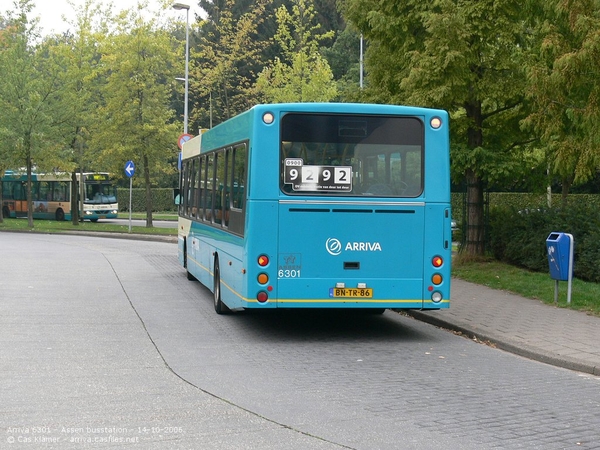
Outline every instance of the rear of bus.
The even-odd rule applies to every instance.
[[[247,307],[312,308],[362,308],[437,309],[449,307],[450,288],[451,236],[448,117],[446,111],[385,105],[309,104],[284,105],[261,105],[255,108],[256,117],[249,172],[251,194],[248,200],[248,278]],[[278,154],[258,154],[257,149],[270,147],[275,139],[278,144]],[[277,182],[272,174],[277,166]]]

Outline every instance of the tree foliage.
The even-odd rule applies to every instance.
[[[118,18],[116,33],[105,40],[101,48],[101,74],[104,84],[93,131],[93,147],[98,150],[98,159],[114,173],[122,173],[126,162],[133,159],[146,189],[147,226],[152,227],[152,201],[151,190],[153,179],[158,173],[171,169],[165,165],[165,160],[176,152],[176,143],[179,126],[173,122],[173,112],[169,107],[171,81],[175,76],[175,44],[170,34],[165,30],[156,28],[154,20],[146,21],[142,15],[143,5],[139,5],[138,9],[127,11]]]
[[[400,4],[393,0],[347,0],[347,15],[370,41],[367,59],[371,99],[375,101],[445,108],[450,112],[452,119],[452,157],[454,182],[462,180],[467,184],[469,210],[465,250],[473,254],[482,254],[484,250],[483,221],[483,192],[485,185],[513,175],[529,156],[525,144],[531,139],[520,131],[519,123],[527,113],[527,105],[524,99],[526,52],[530,44],[522,17],[521,3],[515,0],[488,0],[473,2],[442,0],[433,3],[408,0]]]
[[[252,88],[256,72],[262,65],[261,51],[267,44],[256,39],[258,26],[263,22],[266,0],[258,0],[251,11],[243,13],[236,19],[233,14],[235,1],[231,0],[218,2],[221,7],[214,5],[213,20],[200,23],[199,47],[192,53],[193,60],[190,87],[194,99],[192,119],[197,129],[207,128],[211,122],[219,123],[252,107],[256,103]]]
[[[332,31],[320,33],[320,25],[315,20],[316,13],[310,0],[294,0],[291,13],[283,6],[277,10],[278,28],[275,38],[282,50],[281,57],[277,57],[274,61],[259,74],[256,85],[257,92],[268,102],[278,103],[299,101],[304,102],[329,101],[336,96],[337,91],[331,70],[327,61],[319,52],[319,43],[334,36]]]
[[[30,22],[28,18],[33,6],[31,0],[18,0],[15,11],[6,18],[7,27],[2,31],[0,46],[0,67],[3,78],[0,84],[0,108],[2,112],[0,119],[0,144],[4,154],[2,172],[9,164],[17,168],[25,168],[27,173],[28,225],[33,228],[33,205],[31,193],[31,180],[33,170],[43,171],[54,169],[70,170],[69,159],[65,157],[65,149],[62,134],[65,118],[62,100],[65,87],[61,77],[63,67],[60,60],[53,58],[50,45],[36,45],[35,41],[39,38],[36,20]]]
[[[529,67],[529,83],[528,96],[535,107],[527,121],[538,133],[547,151],[548,165],[552,173],[559,175],[563,181],[563,196],[573,182],[578,183],[587,181],[595,175],[600,167],[600,136],[597,131],[600,115],[600,2],[592,0],[551,0],[538,5],[540,13],[534,23],[540,51],[535,54]]]
[[[49,54],[59,61],[63,69],[61,76],[64,86],[62,97],[62,107],[65,114],[63,124],[63,139],[66,147],[70,148],[70,157],[67,158],[75,169],[80,174],[87,171],[104,170],[98,163],[97,154],[90,149],[90,131],[94,124],[96,108],[100,97],[98,77],[98,68],[100,60],[99,46],[108,32],[104,21],[106,17],[99,7],[94,5],[92,0],[87,0],[77,10],[76,18],[71,24],[75,32],[47,38],[46,44],[49,48]],[[82,205],[77,204],[77,195],[72,195],[72,224],[79,223],[78,211],[83,209]],[[94,21],[99,17],[105,18],[99,24]]]

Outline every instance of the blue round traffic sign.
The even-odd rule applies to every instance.
[[[135,164],[130,159],[125,165],[125,174],[130,178],[134,175],[135,171]]]

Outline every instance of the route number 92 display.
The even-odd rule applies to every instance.
[[[352,166],[328,166],[304,165],[302,159],[296,158],[287,158],[285,161],[284,184],[290,184],[294,191],[352,191]]]

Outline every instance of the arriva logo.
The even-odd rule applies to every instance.
[[[329,238],[326,242],[326,248],[329,253],[334,256],[341,254],[342,246],[341,242],[337,239],[333,238]]]
[[[335,238],[329,238],[326,242],[326,248],[329,253],[334,256],[340,255],[342,251],[342,247],[346,251],[356,251],[360,252],[367,251],[371,252],[378,251],[383,251],[379,242],[347,242],[344,248],[341,242]]]

